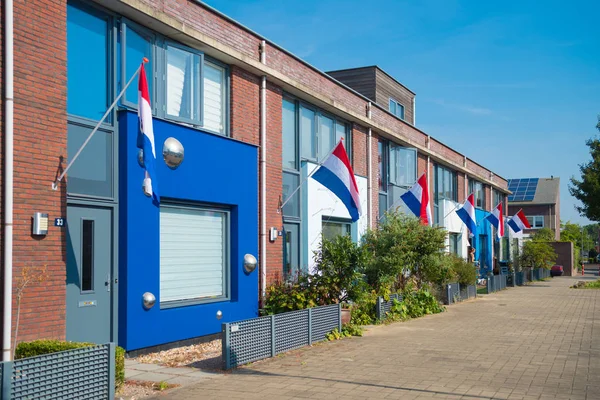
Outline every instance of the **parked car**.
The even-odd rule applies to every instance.
[[[561,265],[553,265],[551,269],[550,274],[552,277],[557,276],[562,276],[564,272],[563,266]]]

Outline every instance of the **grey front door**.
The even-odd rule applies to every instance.
[[[112,340],[112,292],[113,288],[112,269],[112,210],[108,209],[80,206],[68,206],[67,215],[67,296],[66,317],[67,327],[66,334],[67,340],[97,343],[106,343]]]

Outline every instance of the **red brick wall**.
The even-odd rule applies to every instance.
[[[31,219],[35,211],[48,213],[50,218],[66,216],[66,198],[64,185],[55,192],[51,188],[59,163],[59,157],[67,157],[66,80],[66,1],[58,0],[52,1],[42,0],[35,7],[23,0],[17,0],[14,4],[14,66],[15,70],[14,91],[14,216],[13,275],[13,337],[16,318],[16,290],[26,267],[39,268],[45,266],[47,270],[48,280],[42,284],[36,282],[29,285],[24,290],[21,302],[18,341],[25,341],[40,338],[65,338],[66,298],[65,284],[66,278],[66,251],[65,230],[50,226],[48,235],[44,237],[31,237]],[[2,190],[4,190],[4,178],[2,174]]]
[[[371,226],[375,227],[378,220],[379,212],[379,176],[378,141],[378,136],[372,131],[371,144],[371,167],[372,189],[372,194],[371,203],[372,207],[371,220]]]
[[[354,123],[352,126],[352,162],[353,170],[356,175],[367,176],[367,129],[359,125]]]
[[[233,138],[259,146],[260,120],[260,78],[236,66],[232,66],[230,74],[230,133]],[[281,104],[279,113],[281,114]]]
[[[485,209],[489,211],[495,206],[492,203],[491,187],[488,185],[484,185],[485,201]]]
[[[282,192],[282,92],[280,88],[269,83],[267,85],[267,122],[266,126],[267,138],[266,205],[266,216],[267,230],[271,227],[277,227],[280,231],[283,226],[282,215],[277,212],[280,197],[279,196]],[[283,269],[283,248],[282,237],[273,242],[267,241],[267,284],[281,278]]]
[[[457,178],[458,202],[461,203],[465,201],[466,200],[465,193],[465,188],[467,183],[466,179],[466,175],[461,173],[457,173]]]

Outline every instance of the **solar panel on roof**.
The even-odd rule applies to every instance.
[[[521,201],[533,201],[539,180],[539,178],[518,178],[516,179],[510,179],[508,182],[508,188],[513,194],[507,198],[512,201],[516,202]]]

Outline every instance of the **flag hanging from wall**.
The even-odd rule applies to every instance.
[[[149,93],[147,80],[144,66],[142,62],[139,73],[138,98],[138,115],[140,123],[140,129],[137,142],[137,147],[143,150],[143,158],[145,173],[143,184],[143,189],[145,194],[153,199],[156,204],[160,203],[158,191],[158,185],[154,166],[156,158],[155,143],[153,129],[152,112]]]
[[[418,217],[419,217],[423,225],[432,225],[432,219],[429,199],[428,190],[427,178],[424,172],[411,189],[402,195],[401,198],[412,212]]]
[[[347,208],[353,222],[358,220],[362,213],[358,188],[355,177],[342,141],[340,141],[332,152],[322,163],[313,174],[312,178],[319,182],[337,196]]]
[[[457,214],[461,220],[465,223],[471,234],[473,237],[476,233],[476,221],[474,201],[474,195],[471,193],[465,201],[461,208],[456,211]]]
[[[489,214],[486,218],[495,228],[496,226],[498,240],[504,236],[504,224],[502,207],[502,203],[499,203],[494,209],[491,214]]]
[[[523,230],[524,229],[530,229],[531,227],[521,208],[509,221],[508,224],[515,233],[517,233]]]

